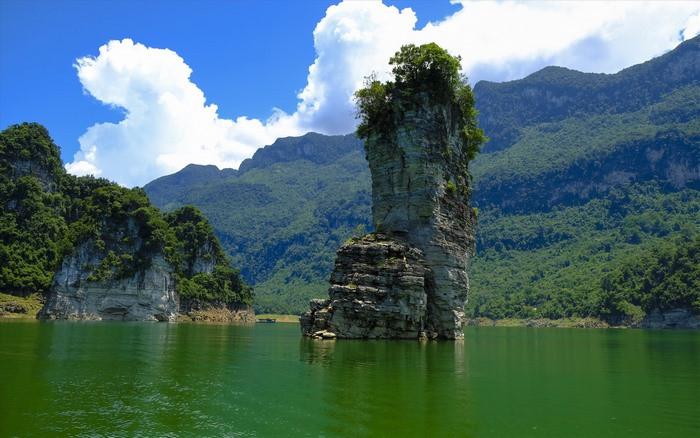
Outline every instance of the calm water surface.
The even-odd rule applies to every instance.
[[[301,338],[297,324],[275,324],[250,327],[159,323],[0,322],[0,436],[53,435],[108,435],[377,436],[554,437],[700,437],[700,332],[666,331],[503,328],[468,328],[464,342],[360,341],[315,341]]]

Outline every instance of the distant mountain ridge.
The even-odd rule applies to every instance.
[[[471,165],[475,203],[479,208],[478,254],[471,271],[472,297],[468,305],[472,316],[505,317],[535,317],[596,316],[611,319],[634,315],[635,321],[655,309],[689,306],[688,301],[645,299],[639,290],[626,297],[611,286],[617,273],[636,263],[665,263],[655,251],[662,247],[667,254],[696,254],[683,248],[700,229],[700,36],[658,58],[611,75],[588,74],[551,66],[523,79],[501,84],[479,82],[475,89],[482,126],[492,141]],[[205,166],[192,166],[148,184],[145,189],[156,205],[169,209],[190,203],[202,208],[247,280],[255,283],[258,309],[280,312],[299,312],[310,297],[324,296],[334,251],[349,236],[362,234],[369,227],[370,205],[369,174],[361,143],[353,136],[309,135],[281,140],[260,150],[237,171],[215,171]],[[664,275],[650,282],[666,281]]]
[[[146,185],[150,197],[157,204],[167,204],[166,199],[170,199],[172,192],[203,183],[209,184],[213,182],[239,176],[253,169],[263,169],[278,163],[286,163],[301,160],[306,160],[319,165],[330,163],[347,154],[362,150],[362,142],[352,134],[334,136],[330,136],[314,133],[309,133],[303,136],[280,138],[272,144],[258,149],[251,158],[243,160],[238,169],[225,168],[221,169],[213,165],[204,165],[190,164],[178,172],[158,178]]]
[[[659,101],[664,94],[686,85],[700,84],[700,36],[684,42],[668,53],[643,63],[629,67],[614,74],[585,73],[561,67],[547,67],[522,79],[501,83],[482,81],[475,85],[474,92],[480,112],[479,121],[481,127],[490,134],[490,141],[484,149],[486,153],[505,149],[517,141],[521,134],[523,127],[540,123],[560,121],[568,117],[595,114],[614,114],[637,111],[645,106]]]
[[[303,160],[307,160],[320,165],[330,163],[347,154],[362,148],[362,142],[352,134],[335,136],[328,136],[311,132],[299,137],[288,137],[278,139],[271,145],[258,149],[252,158],[244,160],[239,167],[239,173],[243,173],[251,169],[268,167],[274,164]]]

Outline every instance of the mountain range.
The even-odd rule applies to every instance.
[[[478,82],[474,88],[480,123],[490,140],[470,167],[473,183],[473,202],[479,213],[477,252],[470,269],[471,293],[468,309],[472,317],[507,318],[593,316],[620,323],[633,323],[653,313],[682,309],[700,313],[700,104],[700,36],[659,57],[613,74],[584,73],[550,66],[523,79],[504,83]],[[370,226],[370,179],[362,144],[354,135],[332,136],[310,133],[302,137],[284,138],[259,150],[237,170],[193,165],[147,184],[144,189],[154,204],[168,211],[189,204],[199,207],[211,222],[227,253],[256,292],[257,310],[297,314],[305,309],[309,298],[324,297],[335,251],[347,238],[364,234]]]

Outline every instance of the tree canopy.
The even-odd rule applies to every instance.
[[[451,106],[457,113],[456,119],[468,160],[474,159],[486,137],[483,132],[477,125],[477,115],[473,93],[465,78],[460,74],[462,58],[453,56],[434,42],[418,46],[411,44],[402,46],[390,60],[394,81],[381,82],[373,75],[366,79],[365,87],[354,93],[360,120],[357,130],[357,136],[365,140],[372,135],[383,136],[390,135],[394,128],[395,115],[399,109],[420,103],[420,96],[427,95],[430,103]]]

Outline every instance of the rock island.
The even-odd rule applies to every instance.
[[[483,132],[477,127],[472,90],[460,75],[460,60],[433,43],[420,46],[406,45],[391,58],[394,80],[385,83],[370,77],[356,96],[361,121],[357,133],[364,141],[372,179],[372,216],[375,232],[347,242],[339,249],[330,281],[329,299],[311,301],[310,308],[300,319],[302,332],[308,336],[328,338],[433,338],[454,339],[463,337],[464,310],[469,288],[467,266],[475,248],[476,212],[470,206],[470,180],[468,165],[485,139]]]

